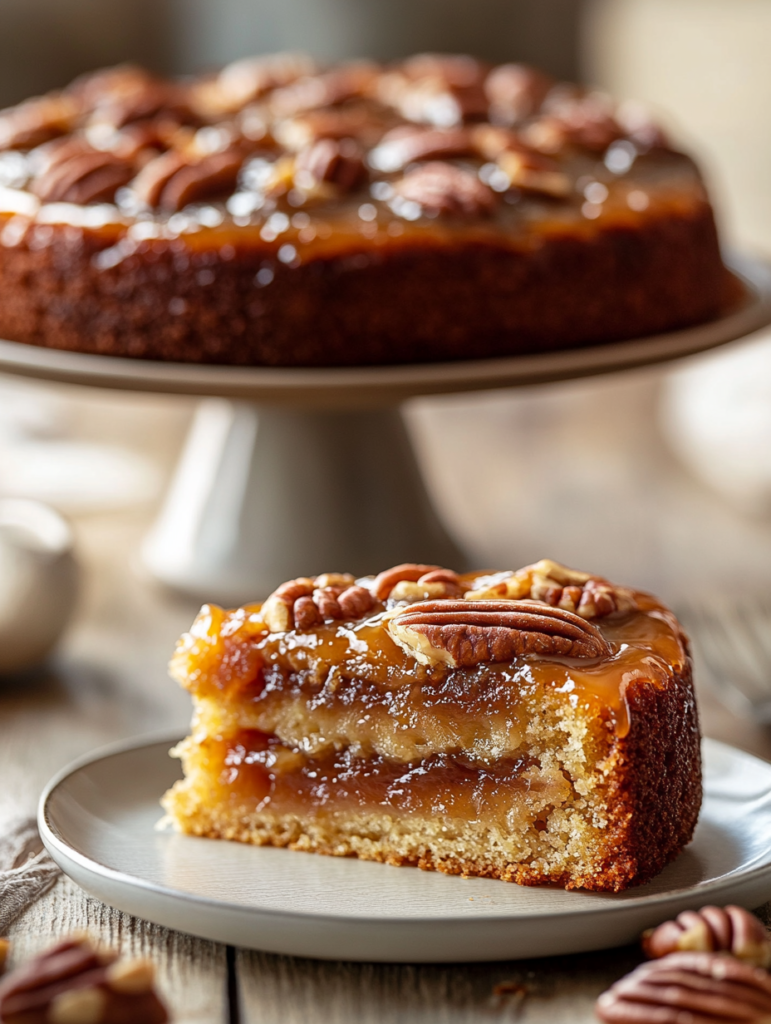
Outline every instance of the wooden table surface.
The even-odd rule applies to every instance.
[[[516,566],[547,556],[655,591],[676,605],[696,594],[724,591],[765,592],[771,575],[771,528],[740,515],[687,476],[666,450],[654,424],[659,375],[648,372],[566,385],[419,403],[409,409],[409,418],[439,509],[479,565]],[[12,928],[13,958],[20,961],[69,931],[82,928],[126,952],[149,955],[157,964],[162,988],[176,1021],[203,1024],[288,1024],[487,1021],[492,1019],[573,1024],[592,1021],[595,996],[639,960],[635,948],[526,962],[425,966],[328,963],[234,950],[163,929],[108,908],[63,877],[49,895],[18,919]],[[167,727],[187,728],[190,701],[166,676],[166,664],[175,639],[192,621],[198,602],[156,589],[136,568],[135,553],[155,509],[150,506],[76,517],[75,523],[84,576],[76,619],[59,653],[48,667],[23,678],[0,681],[0,825],[12,813],[31,812],[48,777],[72,758],[110,741]],[[145,452],[168,470],[178,450],[191,408],[185,401],[109,395],[72,388],[72,433],[85,440],[115,438]],[[703,731],[771,759],[770,733],[727,712],[709,689],[699,685]]]

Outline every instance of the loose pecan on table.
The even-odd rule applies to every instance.
[[[642,938],[643,950],[649,958],[659,958],[677,951],[727,952],[736,958],[754,966],[768,968],[771,964],[771,937],[760,920],[747,910],[738,906],[729,905],[725,907],[706,906],[697,911],[685,911],[677,917],[645,932]]]
[[[87,938],[77,937],[61,943],[4,977],[0,983],[0,1020],[5,1024],[163,1024],[170,1018],[154,990],[154,970],[152,964],[143,960],[119,960],[116,953],[97,951]]]
[[[271,632],[281,632],[293,629],[309,629],[327,620],[352,620],[362,617],[375,606],[375,600],[370,590],[356,584],[353,576],[349,574],[327,573],[317,577],[303,577],[284,583],[271,594],[262,606],[261,615]]]
[[[474,217],[491,214],[497,204],[497,195],[473,173],[444,162],[436,161],[417,167],[392,184],[395,196],[418,204],[426,213]]]
[[[387,620],[387,628],[392,637],[421,663],[428,664],[443,662],[454,667],[468,668],[484,662],[501,662],[525,655],[554,655],[585,659],[594,659],[611,655],[612,651],[597,627],[571,612],[526,601],[495,601],[438,600],[419,603],[394,611]]]
[[[597,1000],[596,1015],[605,1024],[728,1024],[733,1021],[749,1024],[767,1024],[771,1019],[771,977],[767,972],[720,953],[696,952],[679,952],[644,964],[616,983]]]

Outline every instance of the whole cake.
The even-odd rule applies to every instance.
[[[639,110],[517,64],[491,66],[467,56],[423,54],[386,67],[363,61],[322,68],[305,55],[281,54],[236,62],[215,75],[181,82],[163,80],[132,66],[102,71],[0,113],[0,337],[50,347],[141,358],[253,365],[320,366],[419,362],[508,355],[620,340],[696,324],[716,316],[736,297],[738,287],[721,262],[713,215],[698,169]]]
[[[185,777],[166,794],[163,806],[178,829],[191,834],[513,881],[606,891],[619,891],[652,878],[691,841],[701,802],[699,733],[687,641],[674,615],[647,594],[612,585],[602,578],[544,561],[515,572],[457,574],[437,567],[409,563],[363,579],[335,573],[289,581],[264,602],[228,612],[206,605],[173,656],[172,675],[192,693],[195,709],[192,734],[173,752],[182,759]]]

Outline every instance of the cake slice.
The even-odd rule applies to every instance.
[[[190,834],[502,879],[522,884],[618,891],[652,878],[690,842],[701,802],[699,734],[687,640],[674,616],[653,597],[544,560],[515,572],[457,574],[434,566],[406,564],[363,579],[335,573],[289,581],[264,602],[229,611],[206,605],[177,648],[171,674],[192,693],[195,709],[192,733],[173,753],[182,759],[185,777],[164,796],[164,807],[178,829]]]

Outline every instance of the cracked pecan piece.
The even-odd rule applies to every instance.
[[[737,959],[754,966],[768,968],[771,964],[771,937],[760,920],[744,908],[732,904],[724,907],[706,906],[697,911],[685,911],[675,918],[643,933],[642,942],[643,950],[650,959],[657,959],[678,951],[727,952]]]
[[[532,599],[575,613],[586,619],[597,618],[617,612],[631,611],[637,606],[631,591],[627,588],[612,585],[605,579],[565,567],[551,560],[545,559],[515,572],[506,572],[476,579],[476,588],[466,594],[467,600],[506,599]]]
[[[116,953],[99,951],[85,937],[76,937],[55,946],[8,975],[0,983],[0,1019],[5,1024],[140,1024],[163,1024],[169,1019],[166,1010],[154,990],[154,967],[146,960],[119,960]]]
[[[375,606],[375,598],[370,590],[355,583],[355,578],[351,574],[327,573],[317,577],[298,578],[283,584],[270,595],[262,606],[261,615],[271,632],[281,632],[293,629],[309,629],[328,620],[352,620],[362,617]]]
[[[598,999],[596,1006],[597,1017],[605,1024],[695,1024],[727,1024],[740,1021],[750,1024],[767,1024],[771,1019],[771,976],[763,970],[718,953],[698,952],[679,952],[642,965],[615,984]]]
[[[391,600],[412,602],[444,597],[458,597],[464,592],[459,583],[459,575],[453,571],[435,566],[412,563],[403,563],[382,572],[375,579],[373,585],[373,593],[379,601]]]
[[[586,659],[594,659],[611,656],[612,650],[596,627],[571,612],[528,601],[491,601],[439,600],[415,604],[392,613],[387,628],[394,640],[420,662],[426,664],[442,662],[454,667],[468,668],[486,662],[505,662],[524,655],[550,655]]]

